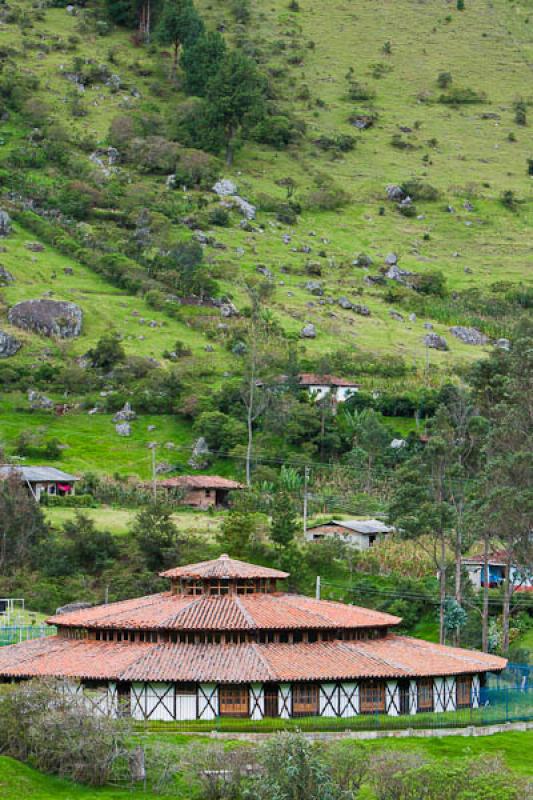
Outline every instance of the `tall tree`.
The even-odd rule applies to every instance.
[[[185,75],[184,89],[188,94],[203,97],[206,92],[208,83],[216,74],[226,54],[226,46],[223,36],[218,32],[203,33],[192,43],[184,48],[180,59],[180,63]]]
[[[173,49],[173,71],[176,71],[180,50],[182,46],[192,45],[204,30],[204,24],[196,9],[192,0],[166,0],[161,13],[156,32],[158,41],[164,45],[171,45]]]
[[[213,124],[221,128],[224,135],[226,150],[226,163],[231,166],[238,136],[248,123],[256,122],[264,115],[265,81],[258,71],[255,62],[238,50],[233,50],[226,53],[217,72],[207,85],[206,94],[209,110],[209,116]]]
[[[136,516],[131,529],[131,536],[139,549],[147,567],[154,572],[173,566],[179,561],[179,552],[181,541],[178,529],[172,519],[172,511],[155,502],[141,510]]]
[[[263,315],[263,305],[272,292],[273,287],[270,281],[257,281],[251,280],[246,283],[245,287],[251,304],[248,329],[246,339],[246,347],[243,380],[240,395],[246,414],[247,437],[246,458],[246,485],[251,486],[251,464],[253,448],[254,424],[265,411],[270,401],[269,372],[272,363],[273,351],[273,344],[270,327],[266,322]]]
[[[48,530],[42,510],[18,476],[14,474],[0,481],[0,574],[7,574],[15,568],[28,565],[35,548],[47,537]]]
[[[275,495],[273,504],[272,515],[271,530],[270,535],[273,542],[280,548],[285,548],[293,542],[298,529],[298,525],[296,517],[294,503],[290,495],[287,491],[281,491]]]

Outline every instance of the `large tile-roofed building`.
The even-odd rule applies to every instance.
[[[88,691],[99,709],[128,711],[135,719],[213,719],[218,716],[282,717],[312,715],[348,717],[368,713],[409,714],[477,705],[486,672],[503,670],[506,660],[485,653],[438,645],[396,634],[393,629],[401,623],[400,618],[374,610],[281,592],[278,583],[288,577],[287,573],[221,556],[217,559],[168,570],[161,574],[171,580],[168,592],[51,616],[48,622],[57,626],[57,635],[0,649],[0,680],[12,680],[54,676],[62,679],[76,691]]]

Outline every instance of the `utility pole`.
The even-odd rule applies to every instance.
[[[317,575],[316,578],[316,590],[315,595],[317,600],[321,600],[321,579],[319,575]]]
[[[307,495],[309,476],[309,467],[305,465],[304,472],[304,484],[303,507],[303,531],[305,536],[307,532],[308,501]]]
[[[157,500],[156,468],[156,448],[157,446],[155,442],[152,442],[148,445],[151,450],[152,476],[152,486],[153,500],[155,504]]]

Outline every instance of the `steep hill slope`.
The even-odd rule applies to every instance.
[[[65,367],[84,354],[106,330],[117,329],[128,354],[154,358],[166,369],[176,339],[192,351],[178,366],[189,389],[219,385],[226,374],[238,374],[243,366],[232,350],[239,320],[221,320],[218,307],[185,303],[169,314],[169,304],[140,296],[153,286],[150,265],[156,249],[187,241],[200,229],[207,269],[218,285],[217,296],[231,298],[239,310],[247,304],[243,279],[266,271],[275,286],[269,306],[286,339],[297,341],[305,323],[315,324],[316,338],[300,342],[310,368],[334,351],[359,352],[371,358],[402,356],[412,373],[401,384],[442,383],[484,351],[449,334],[450,325],[474,326],[493,339],[502,337],[524,306],[532,267],[531,134],[532,68],[531,1],[484,0],[461,11],[446,2],[316,1],[252,3],[247,24],[236,22],[234,4],[197,2],[210,27],[224,28],[226,40],[253,55],[268,78],[278,111],[289,115],[297,132],[282,150],[247,139],[231,168],[211,161],[198,186],[172,188],[164,162],[157,161],[157,137],[171,139],[173,121],[185,99],[179,81],[169,80],[169,57],[157,44],[137,46],[131,32],[107,25],[102,7],[36,9],[23,0],[2,10],[2,94],[8,111],[0,126],[3,203],[15,221],[0,261],[16,278],[4,288],[0,329],[21,337],[24,347],[1,368]],[[18,301],[44,295],[77,302],[85,313],[82,337],[61,344],[17,331],[6,322],[7,309]],[[248,225],[232,210],[227,227],[213,225],[220,199],[209,190],[217,176],[235,181],[240,195],[257,206],[257,218]],[[119,146],[118,161],[109,164],[110,124],[118,117],[135,119],[140,142],[137,160]],[[9,443],[27,423],[19,395],[9,393],[3,402],[2,438]],[[414,274],[396,281],[383,278],[385,256],[396,253],[400,268]],[[449,351],[427,350],[425,322],[448,341]],[[414,200],[411,206],[387,199],[387,184],[402,185]],[[168,421],[169,437],[190,438],[185,422]],[[287,183],[300,213],[286,217]],[[342,298],[369,311],[365,316],[337,303]],[[81,213],[76,199],[94,191]],[[309,280],[320,283],[320,297],[310,293]],[[85,401],[89,392],[82,387],[70,395]],[[27,242],[44,242],[41,253],[27,248]],[[400,284],[425,281],[423,292]],[[96,458],[96,465],[105,470],[109,460]],[[379,385],[381,380],[363,377],[363,382]],[[361,378],[347,365],[346,376]],[[130,470],[130,458],[119,464]]]

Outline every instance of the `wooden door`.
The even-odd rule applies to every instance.
[[[278,699],[279,691],[279,686],[276,684],[270,684],[268,683],[264,685],[264,717],[279,717],[279,703]]]
[[[406,715],[410,713],[410,684],[409,680],[402,680],[398,682],[399,694],[399,713],[402,715]]]

